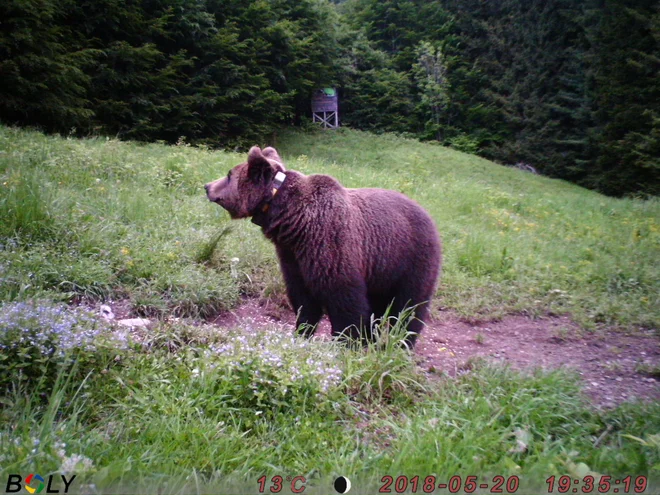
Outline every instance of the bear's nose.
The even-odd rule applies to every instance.
[[[209,184],[205,184],[204,187],[204,188],[208,195],[209,188]]]

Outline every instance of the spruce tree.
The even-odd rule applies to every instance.
[[[656,194],[660,193],[660,15],[658,3],[650,0],[609,0],[605,2],[594,2],[590,11],[592,23],[588,32],[592,45],[591,60],[594,70],[592,93],[596,104],[594,111],[594,125],[591,129],[593,152],[593,166],[585,182],[590,186],[615,195],[637,192]]]
[[[87,97],[90,79],[86,70],[94,59],[95,51],[85,47],[74,49],[67,45],[72,33],[62,21],[64,14],[61,3],[53,0],[7,0],[0,3],[0,116],[5,123],[35,125],[51,131],[70,132],[73,128],[85,126],[92,114]]]

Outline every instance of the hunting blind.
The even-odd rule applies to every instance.
[[[312,104],[313,122],[320,122],[324,128],[329,128],[333,129],[339,127],[338,110],[338,99],[336,90],[333,88],[323,88],[315,91],[312,97]]]

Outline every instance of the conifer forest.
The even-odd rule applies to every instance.
[[[506,165],[530,166],[542,174],[563,179],[614,196],[644,196],[660,194],[660,4],[655,0],[228,0],[5,0],[0,3],[0,120],[7,125],[29,126],[69,136],[108,135],[128,140],[176,142],[241,149],[257,142],[268,143],[282,126],[310,126],[310,98],[315,88],[337,87],[342,125],[374,132],[391,132],[476,154]]]

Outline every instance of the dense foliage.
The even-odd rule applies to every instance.
[[[265,137],[283,124],[300,124],[308,111],[311,92],[322,84],[340,87],[341,119],[345,124],[367,130],[390,131],[439,142],[507,164],[525,163],[548,175],[559,177],[614,195],[660,193],[660,10],[655,0],[500,0],[488,2],[477,0],[279,0],[275,1],[161,0],[149,2],[9,0],[0,6],[0,115],[5,123],[35,125],[54,132],[103,133],[132,139],[177,141],[182,135],[187,141],[221,146],[246,145]]]
[[[35,125],[55,131],[101,132],[134,139],[175,141],[182,136],[192,141],[226,145],[239,139],[248,140],[264,134],[293,116],[306,104],[310,91],[321,82],[334,78],[337,47],[331,28],[336,17],[330,5],[318,0],[282,0],[275,2],[196,0],[166,0],[149,2],[100,0],[96,2],[43,0],[9,0],[0,7],[0,114],[5,122]]]
[[[345,84],[344,121],[358,127],[410,132],[419,137],[438,140],[462,150],[478,153],[506,164],[525,163],[548,175],[559,177],[611,194],[660,193],[660,10],[653,0],[551,0],[498,0],[490,3],[477,0],[349,0],[340,6],[357,35],[350,50],[353,70]],[[433,71],[429,69],[429,53],[435,52]]]

